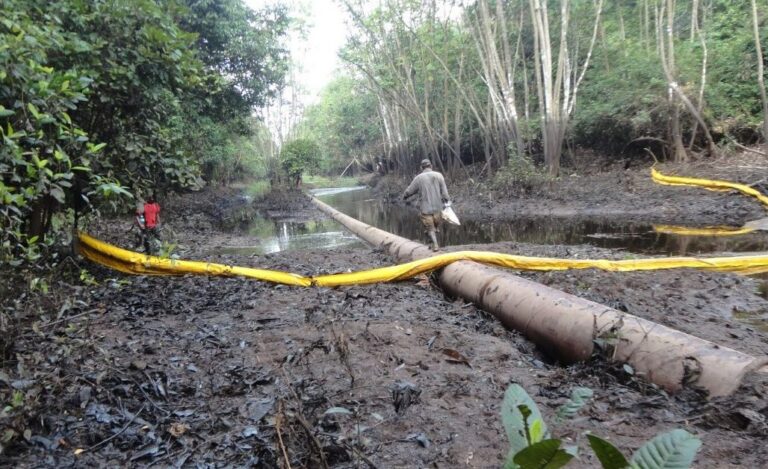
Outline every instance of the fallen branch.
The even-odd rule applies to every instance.
[[[275,427],[279,442],[279,445],[283,454],[284,460],[285,458],[285,463],[288,469],[292,469],[290,463],[286,448],[283,441],[281,432],[280,428],[283,416],[284,416],[283,409],[283,404],[281,399],[278,405],[278,412],[276,416],[275,423]]]
[[[100,309],[91,309],[91,310],[57,320],[42,324],[38,327],[43,328],[48,327],[80,317],[96,312],[100,312]]]
[[[135,413],[126,425],[118,432],[96,444],[91,446],[82,452],[88,451],[92,451],[101,446],[112,440],[126,431],[130,425],[134,422],[145,408],[146,404],[143,404],[139,411]]]
[[[377,469],[377,467],[364,453],[354,446],[346,442],[341,442],[345,447],[351,450],[359,457],[368,465],[370,469]]]
[[[733,138],[729,136],[727,137],[736,147],[748,152],[760,155],[768,158],[768,154],[747,147],[739,143]]]
[[[311,440],[319,454],[323,468],[328,469],[328,466],[322,446],[314,434],[313,430],[300,410],[301,400],[291,385],[290,380],[285,369],[286,368],[281,368],[285,381],[286,385],[291,393],[296,402],[297,408],[295,416]]]

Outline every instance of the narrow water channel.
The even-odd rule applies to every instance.
[[[569,245],[586,244],[604,248],[623,249],[630,253],[680,255],[693,255],[720,252],[751,252],[768,250],[768,234],[760,232],[734,236],[691,236],[657,233],[650,224],[636,223],[614,224],[581,219],[523,218],[499,222],[477,222],[464,218],[461,226],[445,225],[440,236],[444,245],[480,244],[510,241],[549,245]],[[344,246],[360,246],[365,244],[332,220],[301,222],[287,222],[273,221],[257,217],[251,221],[247,230],[259,244],[250,247],[224,248],[220,252],[248,252],[262,254],[296,249],[325,248]],[[314,190],[313,194],[336,209],[365,223],[410,239],[423,241],[424,234],[414,207],[389,204],[375,197],[370,189],[365,187]],[[458,216],[462,218],[461,207],[457,207]]]

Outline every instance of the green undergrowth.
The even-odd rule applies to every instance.
[[[304,184],[313,188],[329,188],[348,187],[352,187],[360,185],[359,181],[354,177],[331,177],[315,175],[308,175],[304,177]]]
[[[271,189],[269,181],[265,180],[256,180],[248,183],[245,189],[246,194],[256,199],[260,199],[264,197]]]

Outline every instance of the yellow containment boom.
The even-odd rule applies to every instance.
[[[708,227],[690,227],[670,225],[653,225],[653,230],[658,233],[679,235],[686,236],[733,236],[747,234],[756,231],[756,228],[747,226],[741,227],[716,226]]]
[[[279,271],[233,266],[208,262],[177,260],[146,255],[126,250],[98,240],[81,232],[79,247],[80,253],[92,261],[125,273],[149,275],[183,275],[187,274],[229,277],[244,277],[285,285],[332,287],[348,285],[358,285],[405,280],[436,270],[458,261],[468,260],[484,264],[520,270],[545,271],[556,271],[593,268],[616,272],[660,270],[682,268],[735,272],[743,274],[754,274],[768,271],[768,255],[709,258],[681,257],[615,260],[601,259],[593,260],[532,257],[481,251],[462,251],[446,253],[397,265],[355,272],[324,275],[314,277]]]
[[[744,194],[755,198],[761,202],[764,206],[768,207],[768,197],[757,190],[747,185],[733,182],[718,180],[713,180],[664,175],[658,172],[655,168],[651,168],[652,179],[657,183],[665,185],[676,186],[687,186],[698,187],[714,191],[724,191],[735,190]]]
[[[697,187],[713,191],[726,191],[735,190],[741,193],[755,198],[768,208],[768,197],[748,185],[726,181],[664,175],[651,167],[651,175],[654,182],[665,185]],[[751,225],[755,222],[751,222],[742,227],[707,227],[699,228],[665,225],[656,225],[652,228],[659,233],[696,236],[732,236],[750,233],[765,228]]]
[[[207,262],[179,260],[146,255],[123,249],[96,239],[84,233],[79,233],[78,251],[86,258],[103,265],[125,273],[145,275],[183,275],[187,274],[229,277],[245,277],[274,283],[299,286],[307,286],[311,284],[310,279],[302,276],[279,271],[233,266]]]

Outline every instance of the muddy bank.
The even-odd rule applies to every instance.
[[[682,427],[704,439],[696,467],[759,466],[768,456],[764,444],[768,398],[764,383],[748,382],[737,396],[710,403],[694,390],[670,397],[628,370],[599,358],[565,369],[538,353],[529,342],[470,305],[446,297],[425,278],[393,284],[327,289],[307,289],[276,286],[244,280],[194,277],[129,277],[81,262],[93,278],[72,276],[52,284],[55,296],[40,303],[24,297],[3,303],[22,312],[17,339],[3,366],[2,399],[11,403],[14,390],[22,394],[21,405],[4,413],[4,426],[17,434],[4,445],[0,463],[25,467],[194,465],[286,467],[286,456],[292,467],[395,467],[500,467],[508,447],[498,412],[504,390],[510,382],[521,383],[536,400],[549,421],[574,386],[589,386],[596,396],[574,420],[555,427],[555,434],[578,444],[583,452],[574,467],[595,467],[597,462],[586,449],[585,431],[607,437],[628,454],[658,432]],[[353,270],[390,264],[389,258],[370,248],[293,251],[261,256],[209,255],[219,242],[249,242],[246,234],[218,229],[223,210],[207,216],[205,206],[221,207],[228,195],[196,194],[169,201],[166,220],[184,257],[315,274]],[[684,289],[706,280],[681,272],[686,281],[674,288],[674,277],[605,278],[589,270],[573,274],[535,274],[538,278],[605,302],[622,301],[633,314],[652,309],[667,283],[681,294],[668,296],[664,315],[685,325],[675,312],[696,309]],[[763,303],[745,293],[752,287],[727,275],[713,275],[700,289],[704,303],[719,304],[718,315],[731,304],[719,297],[732,290],[737,307],[758,308]],[[530,254],[568,249],[570,255],[593,255],[590,249],[503,244],[495,248]],[[121,221],[102,226],[99,235],[112,242],[126,241]],[[766,348],[763,337],[736,330],[755,353]],[[292,194],[280,196],[297,211],[310,210],[302,197]],[[284,211],[283,202],[265,203],[276,212]]]
[[[698,226],[715,225],[741,226],[747,221],[765,217],[766,212],[759,202],[735,193],[720,193],[694,188],[662,186],[653,182],[650,176],[651,162],[633,164],[628,170],[622,165],[606,166],[597,164],[577,170],[565,170],[560,178],[531,190],[524,190],[513,185],[503,188],[496,186],[481,175],[473,174],[479,170],[469,166],[467,175],[461,174],[449,183],[449,190],[454,200],[454,209],[462,218],[484,220],[506,220],[518,217],[586,218],[597,221],[663,223]],[[751,153],[743,153],[725,159],[709,160],[691,164],[658,164],[657,169],[665,174],[727,180],[749,184],[758,183],[758,188],[765,183],[765,174],[768,169],[768,159]],[[399,203],[399,198],[408,181],[387,177],[378,181],[377,189],[383,198]]]

